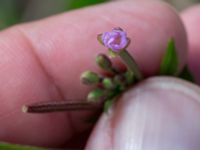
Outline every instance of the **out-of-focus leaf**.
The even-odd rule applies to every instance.
[[[0,142],[0,150],[54,150],[52,149],[47,149],[34,147],[21,145],[6,143]]]
[[[75,9],[87,6],[96,4],[108,1],[109,0],[71,0],[69,5],[69,9]]]
[[[170,39],[167,46],[166,52],[162,60],[160,67],[160,74],[163,75],[177,75],[178,69],[178,61],[179,63],[178,59],[177,52],[175,45],[175,41],[172,39]]]
[[[179,77],[188,81],[195,83],[195,80],[192,75],[188,67],[189,66],[185,66],[182,72],[180,73]]]
[[[0,3],[0,29],[2,29],[9,26],[19,22],[21,21],[21,17],[23,14],[23,12],[26,2],[25,0],[1,0]]]

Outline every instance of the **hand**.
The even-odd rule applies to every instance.
[[[106,53],[105,48],[99,45],[95,38],[97,34],[111,29],[114,27],[119,26],[127,31],[132,40],[129,50],[141,67],[143,73],[147,76],[156,74],[169,37],[174,36],[177,46],[180,63],[181,68],[186,61],[187,53],[187,45],[186,34],[179,16],[166,4],[158,2],[115,2],[111,3],[75,11],[56,16],[43,20],[27,24],[19,25],[6,30],[0,33],[0,98],[1,102],[0,109],[0,140],[4,141],[50,147],[70,146],[68,141],[72,138],[74,139],[70,141],[79,141],[82,134],[89,127],[82,121],[88,117],[88,113],[78,112],[72,112],[34,115],[32,114],[25,114],[21,112],[21,106],[27,104],[39,101],[82,99],[84,100],[89,89],[80,84],[79,77],[84,70],[90,69],[95,71],[99,71],[94,62],[95,56],[99,53]],[[158,150],[187,149],[194,150],[199,149],[200,129],[200,107],[199,103],[200,91],[199,87],[174,78],[154,77],[156,78],[146,80],[135,87],[125,94],[111,111],[109,115],[103,114],[100,120],[93,131],[91,136],[87,142],[86,150],[118,149],[129,150],[151,149]],[[197,67],[199,60],[200,53],[197,51],[200,45],[197,41],[199,36],[198,31],[199,22],[192,23],[194,20],[200,18],[199,12],[200,8],[196,8],[194,14],[192,10],[183,14],[183,19],[188,30],[190,51],[189,58],[190,65],[196,78],[200,80],[200,73]],[[189,17],[194,16],[193,20]]]

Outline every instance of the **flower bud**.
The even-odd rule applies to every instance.
[[[115,99],[110,99],[112,100],[106,100],[104,104],[104,112],[107,113],[108,113],[109,109],[111,108],[113,104]]]
[[[126,84],[130,85],[134,83],[135,79],[134,73],[129,71],[127,71],[124,75],[126,80]]]
[[[107,89],[113,89],[115,86],[114,81],[113,83],[112,79],[108,78],[104,78],[102,82],[104,88]]]
[[[96,84],[100,82],[100,76],[99,78],[98,74],[95,73],[90,71],[87,71],[83,73],[82,74],[80,78],[83,83],[86,84],[90,85],[91,84]]]
[[[93,90],[88,94],[87,99],[87,100],[91,102],[95,102],[99,100],[104,94],[104,93],[103,89],[97,88]]]
[[[103,69],[108,70],[112,69],[112,63],[109,58],[105,55],[103,54],[99,54],[96,58],[96,63]]]

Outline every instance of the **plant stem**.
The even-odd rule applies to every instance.
[[[119,55],[127,67],[129,71],[131,71],[133,73],[137,80],[141,80],[143,79],[143,75],[141,73],[141,71],[140,71],[138,66],[133,58],[128,52],[127,50],[122,50],[119,54]]]

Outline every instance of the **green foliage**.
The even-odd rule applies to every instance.
[[[180,73],[179,77],[188,81],[195,83],[195,80],[192,75],[188,67],[189,66],[185,66],[182,72]]]
[[[160,74],[163,75],[176,75],[178,72],[178,65],[179,61],[178,60],[177,51],[175,45],[175,41],[172,39],[170,39],[167,46],[166,52],[161,62],[160,69]]]
[[[23,1],[17,0],[1,0],[0,3],[0,29],[2,29],[9,26],[19,22],[21,21],[21,18],[23,14],[24,7],[24,3],[21,2]]]
[[[21,145],[13,144],[5,143],[1,143],[0,141],[0,150],[54,150],[52,149],[47,149],[34,147]]]
[[[46,17],[54,14],[59,13],[73,9],[84,7],[90,5],[96,4],[104,2],[109,0],[56,0],[58,1],[52,0],[38,1],[30,0],[32,1],[22,0],[1,0],[0,3],[0,30],[23,21],[29,21]]]
[[[161,63],[160,68],[160,73],[161,75],[165,75],[178,76],[178,77],[191,82],[195,82],[195,81],[187,65],[185,65],[184,69],[179,74],[178,69],[178,61],[179,63],[178,59],[177,52],[175,44],[175,41],[172,39],[170,39],[168,43],[168,44],[165,55],[164,56]]]
[[[71,0],[69,5],[69,9],[75,9],[87,6],[96,4],[108,1],[109,0]]]

